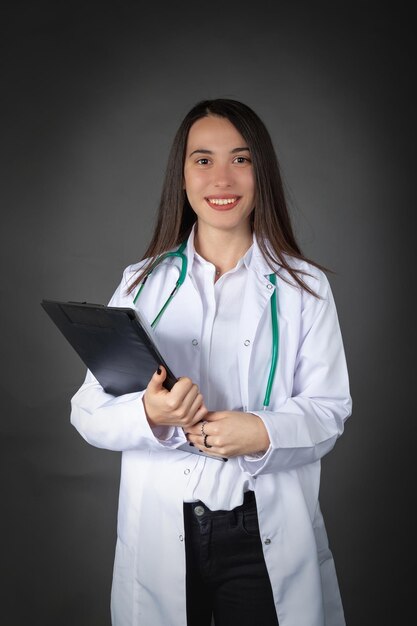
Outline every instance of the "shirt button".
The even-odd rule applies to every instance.
[[[198,341],[197,339],[193,339],[192,341],[192,345],[196,346],[198,345]]]
[[[184,474],[186,475],[190,474],[190,470],[191,469],[187,468],[184,470]]]
[[[202,516],[205,512],[205,508],[199,505],[194,508],[194,513],[198,516]]]
[[[266,538],[264,542],[267,546],[268,545],[271,544],[271,540],[270,538]]]
[[[267,288],[270,289],[274,288],[273,287],[271,284],[267,284]]]
[[[244,345],[247,346],[251,345],[250,344],[250,340],[248,339],[244,341]]]

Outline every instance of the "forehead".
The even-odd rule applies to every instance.
[[[242,136],[233,124],[226,118],[210,115],[196,121],[191,127],[188,135],[187,144],[187,150],[195,150],[199,148],[209,149],[213,150],[222,148],[231,149],[238,147],[244,147],[246,143]]]

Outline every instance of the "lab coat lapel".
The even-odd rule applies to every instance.
[[[255,344],[255,339],[260,321],[276,287],[269,281],[269,274],[273,272],[266,262],[259,248],[255,238],[254,239],[253,253],[248,270],[248,277],[242,305],[242,310],[239,327],[239,340],[238,357],[239,373],[242,401],[243,411],[247,410],[249,403],[249,369],[252,352]]]

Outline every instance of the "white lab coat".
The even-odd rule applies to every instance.
[[[346,364],[336,310],[327,278],[322,272],[305,263],[293,260],[294,266],[306,269],[311,275],[306,281],[323,299],[318,299],[283,280],[284,270],[278,270],[277,286],[280,339],[279,361],[268,412],[261,409],[270,365],[271,345],[270,297],[274,289],[267,277],[271,272],[255,240],[242,307],[239,331],[238,363],[243,409],[261,416],[269,433],[271,445],[267,455],[256,461],[241,456],[228,461],[254,476],[261,537],[280,626],[343,626],[345,622],[334,565],[318,500],[321,458],[330,451],[343,431],[345,419],[352,413]],[[173,449],[163,438],[166,431],[155,432],[148,426],[141,399],[143,392],[114,397],[106,393],[90,374],[72,400],[71,422],[91,445],[123,452],[118,515],[118,531],[112,589],[112,622],[114,626],[186,626],[183,496],[188,479],[196,464],[220,462]],[[187,276],[184,283],[159,322],[158,331],[161,349],[176,376],[188,376],[195,380],[199,370],[202,321],[201,301],[191,278]],[[178,278],[178,259],[170,258],[153,271],[137,303],[142,313],[152,322]],[[111,301],[112,306],[133,306],[133,294],[125,295],[126,288],[139,265],[125,269],[122,281]],[[174,445],[184,443],[184,434],[177,428]]]

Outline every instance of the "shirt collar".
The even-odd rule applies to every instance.
[[[187,244],[185,251],[188,261],[188,271],[191,275],[192,271],[194,262],[199,262],[203,263],[206,261],[195,251],[194,240],[195,236],[196,222],[193,226],[188,239]],[[244,264],[247,270],[250,268],[252,263],[252,258],[255,250],[256,238],[253,234],[253,242],[252,246],[248,249],[244,256],[239,259],[235,269],[239,268]]]

